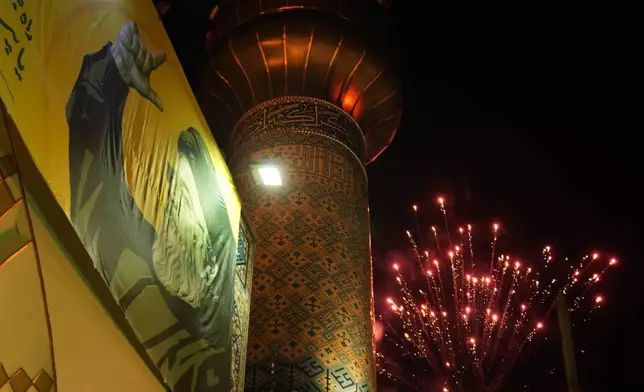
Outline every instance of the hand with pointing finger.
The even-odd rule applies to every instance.
[[[148,50],[139,33],[137,25],[133,22],[129,22],[121,28],[117,41],[111,46],[110,51],[121,77],[128,87],[132,87],[142,96],[153,103],[159,110],[163,111],[163,103],[158,94],[154,91],[150,85],[150,74],[162,64],[166,61],[167,54],[162,51],[153,53]]]

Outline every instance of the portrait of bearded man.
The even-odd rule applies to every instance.
[[[166,53],[149,51],[134,22],[123,25],[115,43],[106,43],[98,52],[84,56],[78,78],[67,103],[67,120],[69,128],[71,203],[71,221],[78,235],[133,328],[173,391],[230,391],[232,321],[233,313],[236,246],[226,203],[209,151],[199,131],[190,127],[180,132],[176,144],[178,156],[168,156],[167,152],[125,159],[123,151],[123,114],[126,100],[132,89],[155,106],[152,110],[164,111],[163,101],[150,84],[150,74],[165,63]],[[159,167],[165,168],[161,176],[168,183],[166,196],[147,194],[157,206],[163,200],[161,225],[156,229],[145,217],[134,198],[126,177],[126,164],[141,165],[139,171],[148,175]],[[163,300],[144,308],[131,306],[145,295],[156,295]],[[160,357],[158,346],[169,347]],[[150,336],[150,326],[161,329]],[[150,128],[134,132],[154,132]]]

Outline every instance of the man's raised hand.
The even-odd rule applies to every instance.
[[[128,87],[132,87],[144,97],[153,103],[159,110],[163,111],[163,103],[160,97],[150,86],[150,74],[162,64],[166,61],[167,55],[164,51],[151,53],[146,46],[139,33],[137,25],[133,22],[128,22],[121,29],[117,40],[110,49],[118,70],[121,77]]]

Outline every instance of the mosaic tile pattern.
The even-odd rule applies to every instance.
[[[47,392],[51,391],[54,383],[52,377],[43,370],[40,370],[36,376],[33,379],[21,368],[14,372],[13,374],[9,375],[2,364],[0,362],[0,387],[3,391],[7,390],[4,386],[8,384],[10,388],[7,392],[11,391],[14,392],[26,392],[30,390],[36,392]]]
[[[375,391],[375,382],[372,322],[373,312],[366,174],[355,153],[339,140],[309,126],[298,127],[292,113],[281,117],[291,119],[291,127],[274,129],[268,126],[247,139],[238,143],[231,162],[233,175],[256,236],[246,387],[246,391]],[[270,188],[257,185],[248,167],[263,161],[277,164],[282,168],[285,186]],[[272,109],[284,114],[284,110],[299,109],[291,102],[281,102]]]

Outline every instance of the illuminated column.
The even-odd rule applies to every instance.
[[[355,389],[357,382],[365,389],[373,390],[374,371],[373,366],[371,282],[367,182],[363,159],[365,142],[359,127],[351,117],[340,109],[324,101],[299,97],[286,97],[269,101],[248,112],[233,133],[229,161],[245,209],[251,218],[258,240],[255,256],[255,274],[251,316],[248,363],[252,366],[246,376],[246,387],[263,386],[276,382],[275,390],[301,390],[311,380],[324,389],[328,376],[330,390]],[[277,166],[282,174],[282,186],[264,186],[261,177],[254,171]],[[271,376],[271,365],[277,366]]]
[[[391,141],[400,121],[401,101],[396,74],[389,62],[387,19],[376,1],[358,0],[313,1],[301,0],[238,0],[222,7],[214,19],[209,38],[210,72],[204,73],[200,104],[220,146],[226,146],[228,163],[256,238],[251,311],[245,389],[251,391],[375,391],[376,384],[373,327],[373,298],[366,165],[377,157]],[[278,169],[282,185],[270,185],[274,179],[261,177],[264,169]]]

